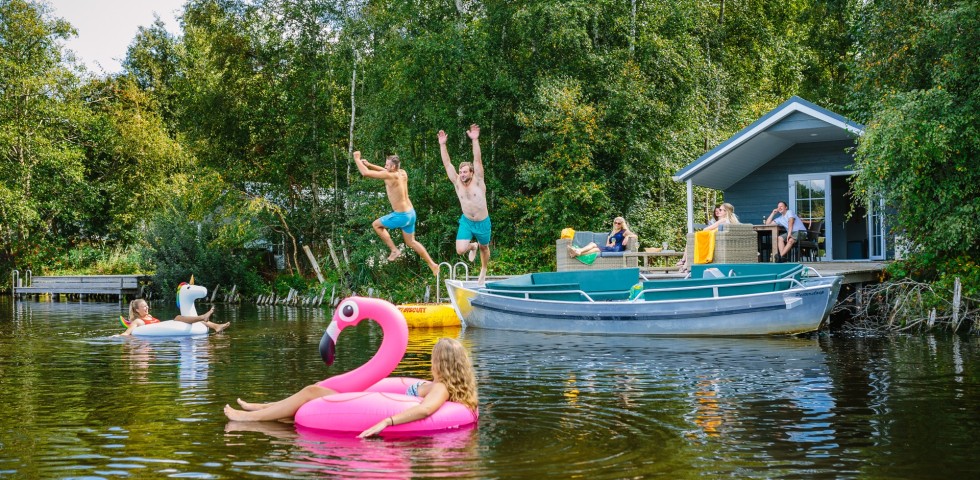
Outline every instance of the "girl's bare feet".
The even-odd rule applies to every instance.
[[[205,321],[208,321],[212,315],[214,311],[214,307],[212,306],[210,310],[209,310],[201,316],[203,317]]]
[[[568,254],[570,258],[574,258],[578,256],[578,252],[572,245],[568,245],[567,248]]]
[[[222,324],[213,324],[215,332],[216,333],[220,333],[230,325],[230,321]]]
[[[388,257],[388,261],[393,261],[402,256],[402,251],[400,250],[393,250]]]
[[[250,412],[243,411],[237,410],[226,404],[224,408],[224,412],[227,418],[234,421],[254,421],[250,416]]]
[[[434,262],[429,262],[429,267],[433,274],[437,276],[439,273],[439,265]]]

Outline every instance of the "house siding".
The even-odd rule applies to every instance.
[[[852,169],[853,155],[847,151],[855,146],[853,140],[797,144],[778,155],[765,165],[739,181],[723,192],[725,201],[732,204],[740,220],[745,223],[758,224],[770,214],[778,201],[789,201],[789,175],[795,175],[847,171]]]

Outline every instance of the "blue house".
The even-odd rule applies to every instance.
[[[692,186],[696,185],[722,191],[726,202],[731,203],[743,223],[761,224],[780,200],[785,201],[813,229],[819,228],[824,241],[819,260],[880,260],[885,258],[886,249],[883,205],[855,205],[850,192],[849,177],[853,175],[853,150],[865,127],[801,98],[794,96],[676,173],[673,179],[687,184],[688,231],[694,231]]]

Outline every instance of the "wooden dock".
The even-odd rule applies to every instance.
[[[60,295],[77,296],[82,299],[89,295],[100,295],[115,296],[121,299],[127,296],[136,296],[140,294],[141,287],[149,281],[150,277],[141,275],[90,275],[68,276],[28,276],[22,280],[15,277],[12,292],[17,297],[28,295],[51,295],[53,299],[57,299]]]
[[[880,282],[885,269],[889,262],[879,261],[860,261],[858,262],[804,262],[803,264],[814,269],[823,276],[834,276],[838,275],[843,277],[843,285],[853,284],[876,283]]]

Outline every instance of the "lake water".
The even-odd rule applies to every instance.
[[[980,342],[976,337],[934,336],[859,338],[823,334],[802,338],[701,339],[559,335],[451,329],[411,331],[408,354],[394,375],[428,376],[430,347],[441,336],[459,338],[469,349],[478,372],[482,417],[476,429],[424,437],[357,440],[298,432],[290,423],[228,423],[221,408],[239,397],[258,402],[281,398],[316,380],[357,367],[374,354],[382,335],[373,321],[342,332],[336,364],[328,368],[320,360],[316,347],[332,313],[325,309],[218,305],[215,319],[234,322],[224,333],[201,338],[148,340],[116,337],[123,306],[115,303],[42,303],[0,297],[0,478],[425,478],[702,478],[978,478],[980,437]],[[153,304],[153,314],[172,319],[175,307]]]

